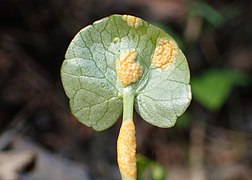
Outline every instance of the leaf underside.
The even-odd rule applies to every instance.
[[[136,28],[129,26],[127,22],[123,20],[121,15],[113,15],[97,21],[78,32],[71,42],[67,50],[61,70],[62,83],[65,91],[70,100],[70,107],[73,114],[80,122],[99,131],[105,130],[113,125],[122,113],[122,98],[124,88],[118,78],[116,70],[116,63],[121,53],[128,51],[137,51],[136,63],[140,64],[142,68],[142,75],[140,79],[134,83],[130,84],[129,86],[135,94],[135,109],[143,119],[152,124],[159,127],[172,127],[176,121],[176,118],[182,114],[188,106],[191,100],[190,77],[188,65],[185,57],[179,49],[171,64],[165,69],[155,68],[151,67],[152,56],[155,50],[159,38],[163,38],[174,41],[171,37],[162,30],[142,20],[141,26]]]

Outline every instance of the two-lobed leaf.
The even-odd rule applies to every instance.
[[[78,32],[68,47],[61,70],[61,75],[64,89],[70,100],[70,107],[73,114],[80,122],[99,131],[109,128],[114,124],[122,113],[124,87],[119,80],[116,69],[116,63],[121,53],[133,50],[137,52],[136,62],[141,65],[142,69],[141,78],[135,82],[129,85],[130,90],[135,93],[135,107],[140,116],[149,123],[159,127],[172,127],[176,121],[176,118],[182,114],[189,105],[191,98],[191,91],[189,83],[190,77],[188,65],[185,57],[179,48],[171,64],[166,69],[155,68],[151,65],[152,57],[158,42],[158,39],[163,38],[175,42],[171,37],[162,30],[142,20],[138,28],[129,25],[121,15],[113,15],[97,21]]]

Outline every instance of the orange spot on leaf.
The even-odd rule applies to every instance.
[[[137,81],[141,76],[141,69],[142,69],[139,64],[135,63],[135,60],[137,56],[137,52],[135,51],[126,51],[121,54],[119,59],[117,62],[117,71],[118,77],[124,87],[125,87],[132,83]]]
[[[152,57],[152,65],[157,68],[165,68],[170,64],[171,64],[174,59],[176,54],[177,54],[177,47],[173,41],[167,39],[161,38],[159,39],[158,40],[157,45]]]

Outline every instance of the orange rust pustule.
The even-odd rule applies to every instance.
[[[132,83],[137,81],[141,76],[141,73],[142,69],[140,65],[134,62],[137,56],[137,52],[135,51],[126,51],[121,54],[119,59],[117,62],[117,66],[116,66],[118,77],[124,87],[125,87]]]
[[[131,15],[123,15],[122,18],[125,22],[126,21],[129,26],[135,29],[136,29],[142,25],[142,19]]]
[[[161,39],[158,39],[157,45],[152,57],[152,65],[157,68],[162,68],[162,69],[166,68],[169,64],[171,64],[174,59],[176,54],[177,54],[177,47],[173,41],[163,38],[159,38]]]
[[[132,120],[128,120],[130,121],[123,122],[120,131],[117,142],[117,159],[119,167],[123,180],[136,180],[137,167],[136,166],[136,140],[135,133],[136,135],[135,126]]]

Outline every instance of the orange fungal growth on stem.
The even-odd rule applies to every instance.
[[[157,45],[155,49],[154,53],[152,57],[152,65],[157,68],[162,68],[162,69],[166,68],[169,64],[171,64],[177,53],[177,47],[173,41],[163,38],[159,38],[161,39],[158,39]]]
[[[142,19],[131,15],[123,15],[122,18],[125,22],[126,21],[129,26],[135,29],[136,29],[142,25]]]
[[[137,167],[136,166],[136,139],[135,135],[136,131],[135,130],[135,126],[132,119],[124,122],[123,121],[120,131],[117,142],[117,154],[118,159],[117,159],[119,167],[122,177],[123,180],[136,180]]]
[[[141,76],[141,73],[142,69],[140,65],[134,62],[137,56],[137,52],[135,51],[126,51],[121,54],[119,59],[117,62],[117,71],[118,77],[124,87],[125,87],[132,83],[137,81]]]

